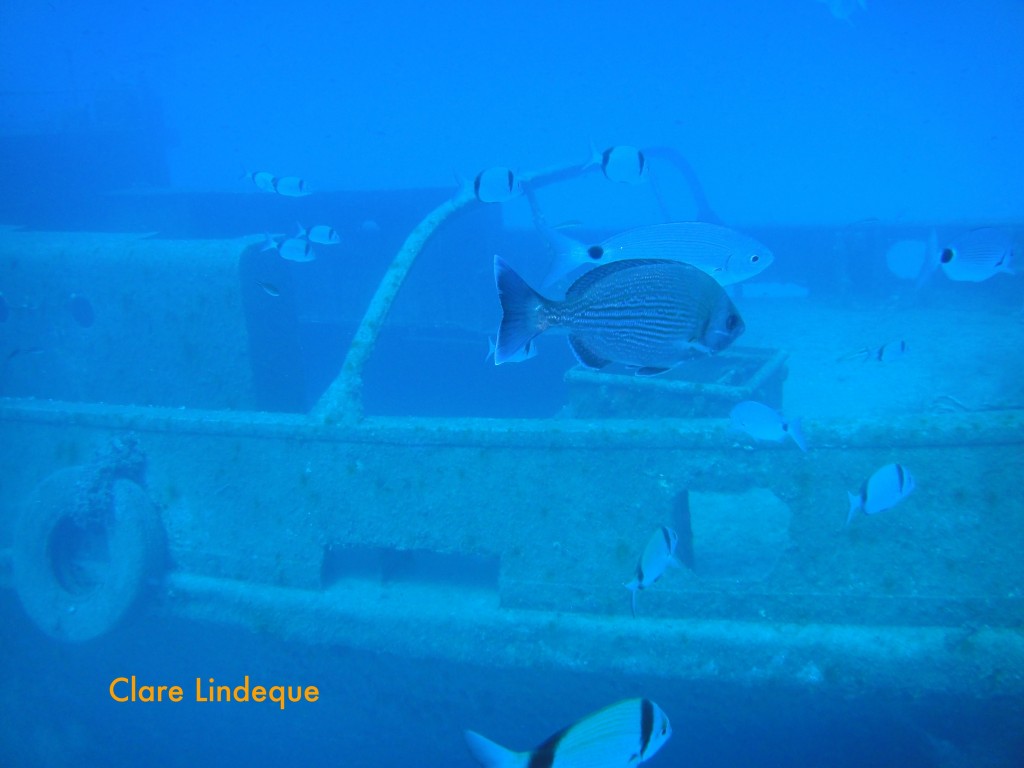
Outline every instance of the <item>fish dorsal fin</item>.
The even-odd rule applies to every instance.
[[[613,274],[622,271],[655,264],[669,264],[680,265],[680,262],[664,259],[626,259],[603,264],[587,272],[577,279],[569,288],[566,293],[566,300],[572,300],[582,295],[595,284]]]
[[[569,344],[575,356],[580,363],[585,366],[592,369],[600,369],[610,364],[610,361],[593,352],[577,335],[569,335]]]

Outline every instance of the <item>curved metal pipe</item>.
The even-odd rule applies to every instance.
[[[353,422],[362,418],[362,381],[363,369],[373,349],[383,324],[398,292],[414,262],[433,234],[443,223],[460,211],[479,202],[468,186],[429,213],[410,233],[385,273],[356,331],[339,374],[318,401],[311,414],[314,419],[324,422]],[[532,190],[575,178],[586,172],[599,170],[599,163],[592,161],[555,167],[521,176],[520,180],[531,203],[535,207]],[[662,157],[677,166],[687,180],[698,206],[698,216],[717,223],[718,219],[710,208],[696,174],[683,156],[675,150],[660,147],[645,151],[651,156]]]

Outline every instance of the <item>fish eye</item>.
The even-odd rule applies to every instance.
[[[751,263],[756,263],[758,262],[760,258],[758,254],[753,254],[750,259]]]
[[[940,259],[942,264],[947,264],[954,258],[954,254],[953,249],[947,248],[942,251]]]
[[[730,314],[726,320],[726,327],[727,331],[733,331],[737,326],[739,322],[739,317],[735,314]]]
[[[603,248],[599,245],[594,245],[589,247],[587,251],[587,255],[592,259],[597,260],[601,258],[604,254]]]

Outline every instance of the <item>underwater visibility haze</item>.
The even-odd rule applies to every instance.
[[[876,0],[685,3],[241,3],[7,0],[0,9],[0,681],[0,766],[161,765],[538,766],[858,766],[1015,768],[1024,765],[1024,357],[1024,5],[1018,0],[937,4]]]

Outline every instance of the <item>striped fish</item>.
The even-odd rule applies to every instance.
[[[773,263],[773,253],[759,241],[726,227],[706,222],[669,222],[643,226],[619,233],[597,244],[589,245],[550,230],[546,233],[560,251],[544,285],[551,285],[582,268],[627,259],[665,259],[692,264],[713,277],[722,285],[731,285],[755,276]]]
[[[634,184],[644,179],[648,167],[645,155],[640,149],[627,145],[611,146],[600,153],[600,166],[603,174],[608,180],[616,182]]]
[[[473,193],[478,200],[485,203],[503,203],[521,194],[522,190],[521,184],[512,170],[504,167],[493,167],[478,173],[473,182]]]
[[[303,197],[311,194],[308,183],[298,177],[280,177],[273,180],[273,190],[280,195],[290,197]]]
[[[848,526],[859,509],[868,514],[875,514],[895,506],[915,489],[916,483],[912,473],[900,464],[895,463],[882,466],[864,482],[858,494],[848,493],[849,501]]]
[[[494,261],[495,278],[503,312],[495,355],[496,365],[510,360],[532,339],[549,328],[568,329],[570,347],[581,364],[596,370],[615,362],[637,368],[637,375],[659,374],[698,354],[713,354],[729,346],[744,330],[744,323],[722,286],[701,270],[689,264],[669,260],[627,259],[602,265],[578,278],[568,289],[564,302],[545,298],[529,286],[497,255]]]
[[[971,231],[957,238],[940,253],[940,265],[948,278],[955,281],[981,282],[1000,272],[1013,273],[1011,265],[1013,254],[1013,239],[1007,231],[995,228],[980,228]]]
[[[762,403],[748,400],[736,404],[730,412],[731,429],[744,432],[757,440],[780,442],[790,437],[802,451],[806,452],[807,446],[802,431],[801,419],[787,419],[781,412]]]
[[[592,714],[554,734],[533,750],[526,752],[515,752],[499,745],[472,731],[465,731],[466,742],[474,758],[485,768],[626,768],[637,765],[649,759],[662,747],[671,735],[671,726],[665,713],[654,703],[645,698],[624,700]]]
[[[678,534],[671,528],[663,526],[651,535],[637,564],[634,579],[624,586],[632,592],[631,598],[632,614],[636,617],[637,597],[638,591],[645,589],[655,583],[664,573],[670,565],[678,565],[675,555],[678,542]]]

